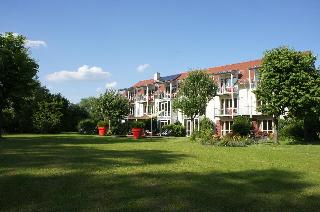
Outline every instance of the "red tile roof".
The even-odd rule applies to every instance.
[[[133,85],[133,87],[140,87],[152,84],[154,83],[154,80],[152,79],[148,79],[150,80],[142,80]]]
[[[215,67],[207,68],[207,73],[210,74],[218,74],[219,72],[235,70],[239,70],[242,75],[241,79],[243,80],[248,79],[248,69],[261,66],[262,60],[260,59],[256,60],[232,64],[220,66]],[[139,87],[151,84],[153,84],[155,81],[152,79],[148,80],[144,80],[140,81],[133,86],[134,87]],[[180,80],[184,79],[188,76],[188,72],[184,72],[176,79]],[[252,70],[251,78],[253,78],[253,72]]]
[[[215,67],[207,68],[207,73],[210,74],[217,74],[220,72],[224,71],[239,70],[242,75],[242,78],[248,78],[248,68],[260,67],[262,60],[260,59],[257,60],[250,61],[238,63]],[[177,79],[181,80],[184,79],[188,76],[188,72],[185,72],[181,74],[181,76]],[[252,75],[253,77],[253,74]]]
[[[242,82],[246,81],[249,77],[249,71],[248,73],[249,68],[253,68],[261,66],[262,60],[260,59],[256,60],[250,61],[245,62],[227,65],[209,68],[208,69],[207,73],[212,74],[217,74],[220,72],[224,71],[239,70],[239,71],[241,74],[242,75],[240,81]],[[252,70],[250,70],[251,74],[251,79],[253,79],[254,75],[254,71]]]
[[[208,72],[207,73],[211,74],[215,74],[220,72],[223,71],[239,70],[243,75],[242,71],[248,71],[248,68],[252,68],[257,67],[261,65],[261,59],[257,60],[256,60],[239,63],[227,65],[214,67],[210,68],[208,68]]]

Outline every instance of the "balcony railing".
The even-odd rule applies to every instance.
[[[154,94],[154,99],[170,99],[171,95],[170,97],[170,93],[160,93],[158,94]]]
[[[229,94],[238,92],[238,86],[236,85],[234,86],[222,86],[218,88],[218,94]]]
[[[139,95],[135,97],[135,100],[138,101],[147,101],[147,96],[145,95]]]
[[[170,93],[155,93],[151,94],[149,96],[145,95],[139,95],[132,97],[128,96],[129,101],[152,101],[156,99],[170,99],[170,97],[174,98],[176,95],[176,93],[172,93],[170,96]]]
[[[228,116],[237,115],[238,113],[238,108],[224,108],[226,109],[215,108],[215,115],[218,116]]]
[[[170,112],[168,111],[161,111],[160,113],[159,111],[158,118],[159,119],[165,119],[170,118]]]

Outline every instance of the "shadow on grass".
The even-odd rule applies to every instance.
[[[135,174],[95,175],[83,172],[54,176],[42,176],[30,175],[0,176],[0,210],[35,211],[44,210],[63,211],[90,210],[99,211],[112,210],[145,211],[172,211],[176,210],[181,211],[266,211],[314,211],[320,208],[320,195],[306,195],[300,193],[305,189],[313,186],[302,181],[302,175],[295,172],[280,170],[270,169],[268,170],[255,170],[235,172],[214,172],[202,174],[184,172],[178,173],[139,173]]]
[[[0,171],[1,168],[9,170],[17,168],[59,168],[73,170],[93,168],[109,169],[118,167],[141,166],[148,165],[173,163],[178,160],[188,157],[187,155],[164,150],[129,150],[97,149],[98,145],[92,146],[83,146],[73,145],[73,142],[68,142],[58,141],[67,145],[60,145],[56,142],[52,143],[53,142],[38,141],[40,142],[7,142],[1,145],[0,154]]]
[[[106,144],[111,143],[109,144],[118,143],[133,143],[156,142],[163,142],[170,139],[161,137],[148,138],[134,139],[131,137],[126,137],[106,136],[102,137],[95,135],[90,135],[68,134],[58,134],[54,135],[36,134],[32,135],[24,134],[22,135],[10,135],[5,137],[1,140],[0,141],[5,142],[50,142],[61,143],[84,144]]]

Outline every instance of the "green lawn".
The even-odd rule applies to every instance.
[[[170,211],[174,210],[185,211],[195,210],[200,211],[212,210],[219,211],[289,211],[313,211],[320,210],[320,145],[285,145],[275,146],[271,144],[263,144],[242,148],[219,147],[205,146],[195,143],[191,143],[185,138],[132,140],[127,138],[119,138],[71,135],[32,135],[6,136],[4,140],[0,141],[0,211],[104,211],[108,210],[159,211]]]

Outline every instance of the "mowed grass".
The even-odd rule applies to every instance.
[[[196,143],[192,143],[186,138],[169,138],[133,140],[128,138],[86,136],[62,134],[64,135],[11,135],[0,141],[0,211],[144,211],[320,211],[320,145],[284,145],[263,144],[240,148],[204,146]]]

